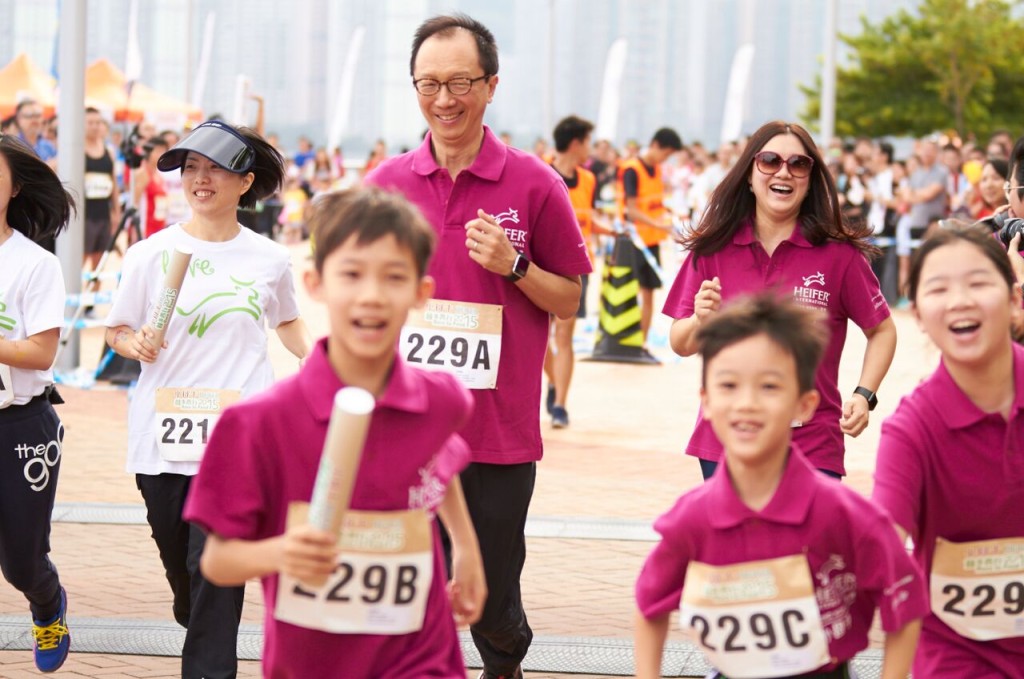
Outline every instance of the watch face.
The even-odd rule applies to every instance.
[[[530,263],[523,255],[518,255],[514,263],[513,271],[517,277],[521,278],[525,276]]]

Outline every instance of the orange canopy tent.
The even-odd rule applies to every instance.
[[[17,56],[0,71],[0,117],[7,117],[13,113],[18,103],[26,99],[33,99],[40,103],[45,109],[44,115],[52,115],[55,104],[54,91],[55,79],[41,69],[26,55],[22,53]]]
[[[161,94],[144,85],[137,83],[133,85],[130,96],[126,90],[126,76],[107,59],[99,59],[88,66],[85,75],[85,104],[113,114],[115,121],[139,121],[147,114],[178,114],[196,122],[202,119],[202,111],[186,102]]]

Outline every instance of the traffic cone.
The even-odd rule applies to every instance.
[[[643,348],[643,334],[641,328],[641,312],[638,299],[639,284],[635,271],[635,249],[627,235],[621,235],[616,238],[611,258],[605,263],[602,277],[601,300],[597,337],[592,355],[586,360],[649,364],[657,363]]]

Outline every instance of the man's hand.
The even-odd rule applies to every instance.
[[[496,221],[494,217],[478,209],[478,218],[470,221],[465,226],[467,238],[465,244],[470,258],[485,269],[502,276],[506,276],[511,273],[517,255],[517,251],[507,237],[505,231]]]

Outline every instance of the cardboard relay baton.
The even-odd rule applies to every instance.
[[[149,325],[155,331],[155,336],[150,344],[157,351],[161,350],[169,323],[176,307],[177,300],[192,256],[192,250],[181,246],[176,246],[171,255],[164,281],[164,285],[153,309]]]
[[[375,402],[374,397],[366,390],[355,387],[345,387],[336,392],[330,420],[322,451],[308,512],[308,523],[317,529],[339,536],[350,503],[353,486],[359,467]],[[326,583],[327,576],[318,580],[305,583],[319,588]]]

